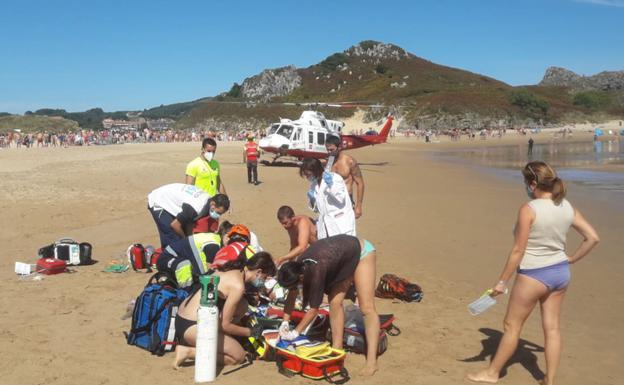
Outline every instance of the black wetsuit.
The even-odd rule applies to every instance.
[[[342,234],[318,240],[314,243],[297,258],[298,262],[313,261],[313,263],[306,263],[304,270],[303,288],[304,306],[308,303],[311,308],[319,308],[322,302],[324,294],[328,294],[335,284],[344,280],[352,277],[359,262],[360,256],[361,246],[357,237]]]

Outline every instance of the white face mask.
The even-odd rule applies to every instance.
[[[203,155],[205,159],[209,162],[213,159],[214,155],[214,152],[204,152]]]

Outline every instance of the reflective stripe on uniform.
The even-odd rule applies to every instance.
[[[178,257],[178,255],[174,249],[169,245],[167,247],[166,245],[165,252],[166,252],[171,255],[177,257]]]
[[[199,275],[201,275],[205,274],[206,270],[206,258],[204,254],[198,250],[197,243],[193,241],[189,242],[195,261],[195,263],[199,270]],[[191,240],[194,240],[194,236],[193,239]]]
[[[193,283],[192,266],[189,260],[181,260],[176,267],[175,272],[175,276],[179,286],[183,288],[190,286]]]
[[[205,274],[208,268],[207,257],[203,250],[206,245],[210,244],[214,244],[220,246],[221,242],[221,238],[218,234],[212,233],[197,233],[192,236],[192,241],[190,244],[196,262],[200,270],[200,274]]]

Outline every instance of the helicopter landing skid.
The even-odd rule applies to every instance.
[[[301,163],[301,161],[295,158],[292,158],[292,160],[289,160],[279,161],[276,159],[284,157],[280,155],[278,155],[280,156],[275,156],[271,161],[265,160],[261,160],[260,163],[266,166],[285,167],[300,167]]]

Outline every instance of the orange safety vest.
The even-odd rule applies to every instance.
[[[252,161],[257,160],[258,154],[258,147],[256,143],[254,142],[249,142],[245,144],[245,148],[247,160],[248,160]]]

